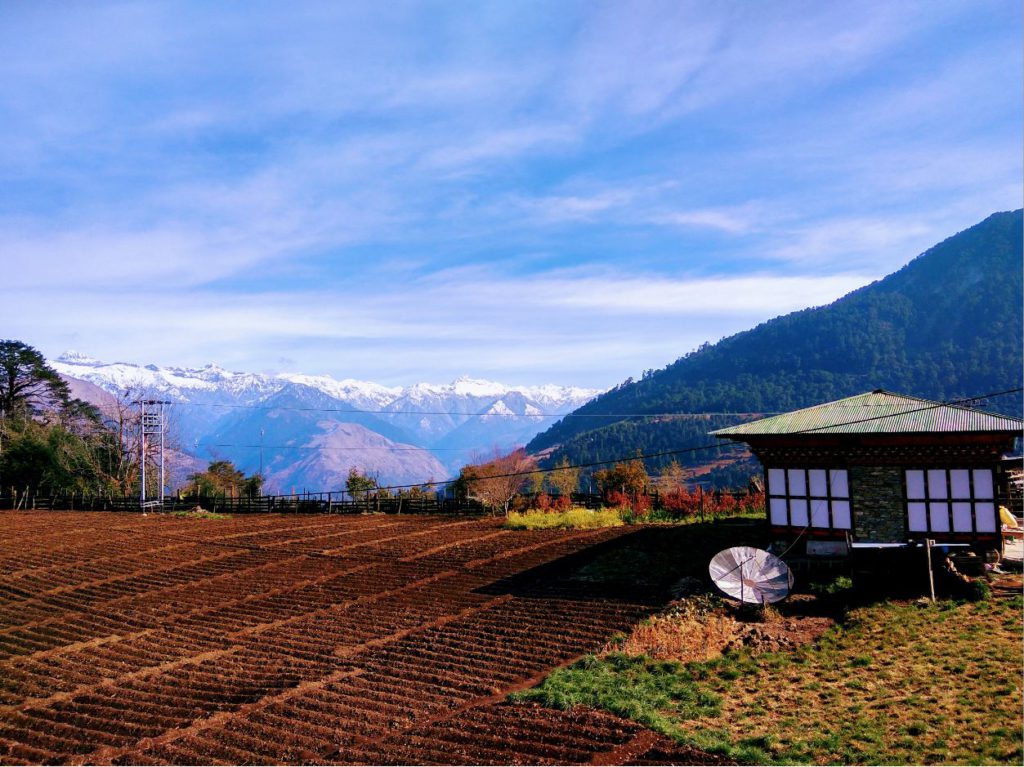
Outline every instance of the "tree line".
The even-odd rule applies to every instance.
[[[72,396],[69,386],[36,349],[19,341],[4,340],[0,342],[0,488],[36,495],[106,495],[129,496],[139,494],[139,463],[143,442],[138,401],[145,393],[131,390],[105,397],[98,406]],[[665,465],[653,478],[641,458],[620,462],[606,469],[585,474],[565,457],[542,470],[536,457],[519,448],[505,454],[498,450],[461,468],[458,478],[444,486],[431,480],[418,486],[397,489],[380,486],[378,478],[353,466],[344,486],[351,499],[424,498],[442,491],[484,504],[496,513],[506,514],[525,497],[541,508],[566,508],[572,495],[583,488],[598,490],[610,505],[642,505],[652,489],[664,494],[686,492],[687,472],[675,461]],[[228,460],[213,460],[205,470],[192,473],[178,495],[253,499],[263,494],[264,478],[258,474],[247,475]],[[147,497],[159,496],[157,472],[147,472]],[[146,441],[147,463],[156,463],[156,445]]]

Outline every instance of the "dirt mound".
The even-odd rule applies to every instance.
[[[635,655],[646,655],[659,659],[686,662],[708,660],[728,651],[745,650],[754,653],[781,651],[812,643],[836,623],[834,618],[818,614],[815,597],[808,595],[793,595],[784,603],[762,609],[740,607],[706,593],[686,597],[673,603],[663,612],[644,621],[624,638],[616,638],[605,647],[606,652],[617,651]]]

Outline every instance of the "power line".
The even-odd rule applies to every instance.
[[[727,412],[723,411],[630,413],[554,413],[540,412],[523,414],[494,412],[471,413],[452,411],[402,411],[375,409],[311,407],[192,402],[174,403],[179,407],[215,407],[231,409],[302,412],[322,412],[348,414],[357,414],[422,416],[426,415],[447,416],[461,416],[469,418],[486,417],[541,418],[623,418],[646,417],[654,418],[691,417],[697,418],[714,416],[729,417],[764,416],[777,415],[784,411]]]
[[[538,469],[500,474],[488,475],[485,479],[509,478],[519,476],[530,476],[536,474],[545,474],[558,469],[567,469],[588,468],[631,460],[653,458],[685,454],[746,443],[741,440],[725,440],[717,443],[646,454],[639,453],[634,455],[599,461],[562,466],[555,469]],[[921,407],[824,426],[812,427],[792,432],[790,434],[810,433],[823,429],[854,425],[917,412],[921,412],[947,406],[957,406],[1011,394],[1024,392],[1024,386],[961,399],[933,403]],[[377,488],[383,490],[397,490],[436,484],[440,485],[455,482],[457,478],[433,482],[401,485],[391,485]]]
[[[225,448],[287,450],[350,451],[383,450],[394,452],[416,451],[423,452],[466,452],[468,448],[450,448],[397,445],[391,446],[365,446],[359,447],[337,446],[311,446],[217,443],[203,446],[214,448]],[[919,408],[842,423],[807,428],[794,433],[807,433],[819,430],[871,421],[925,410],[940,406],[968,403],[1019,392],[1019,388],[986,395],[930,405]],[[658,414],[659,416],[714,415],[726,416],[763,415],[778,414],[783,411],[765,411],[758,413],[728,413],[724,412],[708,413],[692,413]],[[720,442],[695,448],[694,450],[708,449],[743,442],[734,440]],[[650,454],[643,457],[660,457],[677,452],[668,451],[662,453]],[[633,414],[633,416],[608,414],[608,417],[638,417],[642,414]],[[390,411],[331,411],[335,412],[392,412]],[[607,463],[603,461],[593,465],[599,465]],[[580,467],[587,467],[581,463]]]
[[[263,448],[269,450],[307,450],[330,451],[354,451],[375,450],[400,451],[451,452],[466,452],[465,448],[433,448],[401,445],[393,446],[366,446],[360,447],[336,446],[308,446],[286,445],[269,445],[253,444],[249,445],[229,443],[219,443],[215,444],[202,444],[201,447],[216,448],[230,448],[253,449]]]

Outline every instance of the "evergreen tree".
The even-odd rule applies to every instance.
[[[42,354],[32,347],[19,341],[3,339],[0,343],[0,411],[7,416],[19,410],[43,407],[61,407],[69,402],[69,390],[67,385],[55,370],[48,365]]]

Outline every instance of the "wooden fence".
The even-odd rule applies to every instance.
[[[245,497],[207,496],[167,497],[162,504],[149,502],[147,508],[166,512],[189,511],[199,506],[206,511],[234,514],[277,513],[302,514],[335,513],[339,514],[380,513],[471,515],[485,514],[489,511],[479,502],[432,496],[409,498],[367,498],[353,499],[342,493],[307,493],[298,495]],[[0,510],[123,511],[139,512],[142,508],[138,496],[54,495],[36,495],[17,492],[0,496]]]
[[[353,514],[367,513],[408,514],[482,515],[491,512],[486,506],[474,500],[450,498],[435,494],[404,498],[368,496],[354,498],[346,492],[329,492],[247,497],[209,496],[168,496],[162,504],[149,501],[146,508],[165,512],[190,511],[200,506],[205,511],[233,514],[279,513],[296,514],[318,514],[322,513]],[[0,495],[0,510],[121,511],[139,512],[142,508],[138,496],[122,496],[75,494],[35,494],[30,491],[12,491]],[[597,493],[572,493],[570,497],[572,505],[595,509],[609,505],[609,499]],[[668,507],[669,497],[652,491],[642,495],[643,507],[656,510]],[[713,512],[716,499],[729,495],[737,503],[751,498],[745,491],[719,491],[707,494],[709,512]],[[524,507],[535,506],[538,495],[523,494],[520,498]],[[703,501],[699,512],[703,513]]]

